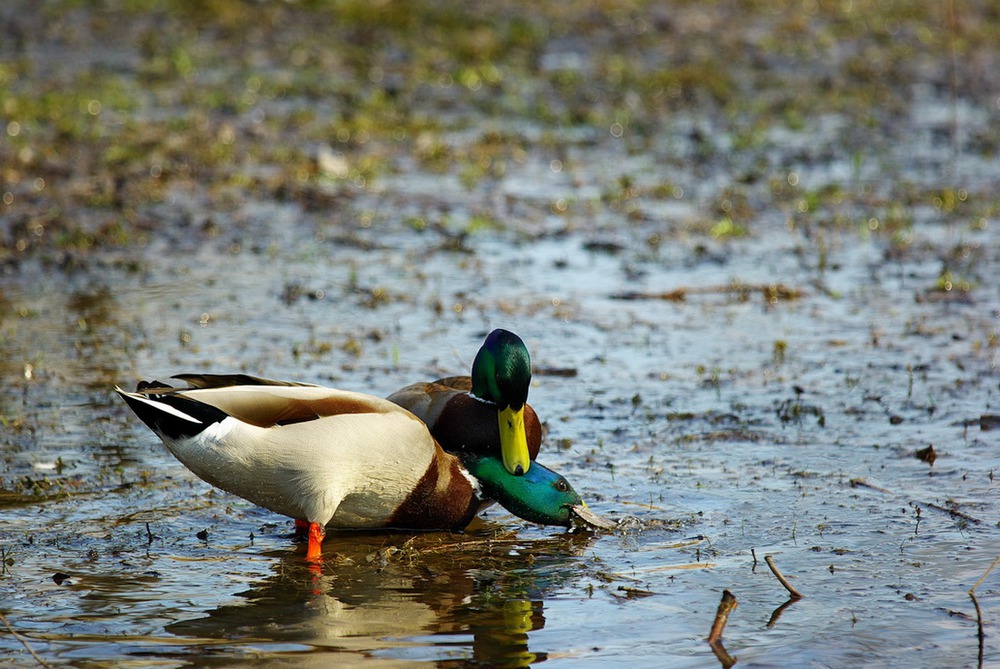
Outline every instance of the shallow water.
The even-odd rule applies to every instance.
[[[977,345],[995,323],[996,296],[983,291],[974,304],[914,303],[908,284],[925,269],[916,262],[875,286],[844,281],[840,299],[815,295],[769,306],[762,296],[708,295],[681,303],[617,301],[608,296],[635,283],[620,279],[619,257],[583,252],[577,238],[510,247],[488,236],[474,240],[476,267],[466,271],[448,255],[426,254],[421,271],[429,278],[400,299],[371,310],[352,303],[346,259],[357,252],[330,247],[324,264],[297,260],[313,242],[279,253],[262,272],[253,253],[181,259],[181,271],[153,262],[142,278],[107,272],[69,294],[7,284],[11,305],[31,305],[38,315],[17,319],[16,360],[35,360],[31,380],[21,378],[3,411],[32,427],[10,430],[5,477],[22,495],[4,506],[3,539],[12,561],[2,579],[6,615],[47,661],[96,666],[102,661],[171,666],[286,661],[359,663],[564,661],[576,666],[614,661],[703,667],[713,659],[704,640],[723,587],[741,602],[726,631],[727,650],[746,666],[921,663],[977,662],[976,625],[967,592],[997,552],[996,439],[977,424],[996,404],[995,350]],[[482,333],[489,305],[510,301],[517,326],[541,370],[575,370],[575,377],[537,374],[531,400],[549,419],[545,462],[567,475],[600,515],[636,518],[621,535],[566,535],[562,530],[529,527],[499,511],[489,512],[486,526],[467,535],[349,535],[327,542],[328,561],[317,576],[306,568],[288,522],[195,481],[111,396],[110,385],[189,369],[242,370],[386,393],[405,382],[465,369]],[[791,286],[807,282],[793,255],[768,242],[735,243],[724,270],[685,271],[685,286],[716,285],[740,276],[750,284],[762,263]],[[400,247],[375,252],[371,268],[358,267],[358,284],[376,280],[390,294],[400,294],[420,236],[399,232]],[[806,595],[766,626],[786,595],[761,561],[769,553]],[[286,276],[326,293],[320,300],[279,301]],[[842,273],[865,276],[871,250],[861,243],[844,253]],[[643,260],[646,286],[676,286],[670,270]],[[317,341],[361,339],[362,355],[320,351]],[[996,586],[988,579],[979,592],[987,621],[996,609]],[[469,307],[428,319],[427,302],[461,302]],[[930,443],[940,455],[931,467],[912,454]],[[25,659],[9,635],[2,643],[9,657]],[[782,362],[774,360],[777,339],[789,342]],[[457,293],[475,282],[474,297]],[[989,634],[986,656],[998,649]]]
[[[985,137],[997,113],[969,99],[952,105],[945,90],[915,88],[906,141],[881,136],[877,154],[859,161],[848,118],[833,113],[808,120],[806,129],[774,129],[742,153],[718,118],[679,115],[650,136],[617,138],[602,128],[569,129],[563,136],[537,121],[493,116],[476,107],[440,135],[458,153],[479,139],[481,125],[523,136],[501,173],[469,185],[456,165],[437,171],[390,149],[389,168],[362,188],[319,177],[310,199],[270,197],[260,189],[174,183],[136,211],[153,222],[138,242],[64,254],[50,248],[5,260],[1,303],[3,456],[0,462],[0,613],[0,658],[12,666],[37,666],[21,639],[51,666],[521,666],[542,661],[564,666],[706,667],[722,662],[705,641],[724,588],[739,600],[722,637],[737,666],[988,666],[999,659],[1000,573],[990,574],[976,590],[986,628],[982,646],[969,590],[1000,553],[997,332],[1000,307],[995,153],[937,150],[935,129],[959,114],[963,136]],[[240,371],[386,395],[406,383],[466,372],[485,332],[502,325],[524,337],[536,368],[529,398],[549,427],[540,460],[567,476],[597,513],[623,523],[620,533],[576,533],[533,526],[493,508],[465,534],[347,533],[327,538],[323,568],[309,569],[288,520],[208,487],[180,466],[114,396],[112,386],[189,371]],[[752,203],[745,233],[725,232],[719,193],[750,160],[765,156],[771,182],[747,182],[729,204]],[[768,554],[805,598],[793,602],[763,562]],[[822,201],[807,215],[798,204],[833,183],[847,195]],[[19,209],[3,213],[8,242],[17,236]],[[952,209],[932,197],[965,189]],[[931,464],[916,455],[931,444],[937,457]],[[692,137],[696,125],[715,139]]]

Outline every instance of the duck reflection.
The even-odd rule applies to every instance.
[[[545,659],[545,654],[529,649],[529,633],[544,627],[544,597],[557,586],[580,576],[580,560],[593,535],[584,532],[528,539],[501,532],[494,525],[462,534],[379,534],[345,533],[326,537],[324,564],[310,569],[299,552],[282,555],[268,578],[240,595],[246,603],[221,606],[204,617],[170,624],[165,631],[178,636],[198,638],[204,652],[196,661],[201,667],[211,663],[210,647],[238,643],[279,662],[291,652],[298,667],[311,661],[329,667],[329,652],[339,652],[338,663],[377,658],[387,662],[421,660],[471,662],[510,667],[525,666]]]

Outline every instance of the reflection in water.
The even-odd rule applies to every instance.
[[[217,643],[231,648],[234,643],[278,654],[294,653],[298,664],[307,659],[301,654],[323,652],[313,656],[318,663],[329,663],[328,652],[338,652],[338,662],[376,658],[390,664],[400,660],[473,661],[491,665],[524,666],[546,659],[545,652],[529,649],[529,633],[544,627],[544,597],[558,585],[579,575],[581,558],[592,534],[568,534],[531,541],[511,535],[495,536],[482,533],[468,535],[428,534],[414,535],[344,534],[328,537],[329,556],[320,570],[311,571],[299,553],[289,554],[274,565],[272,575],[241,595],[247,603],[221,606],[204,617],[170,624],[166,629],[173,635],[198,638],[207,655],[198,658],[198,664],[210,663],[210,648]]]

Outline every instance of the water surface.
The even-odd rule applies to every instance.
[[[796,21],[766,10],[735,19],[726,8],[636,6],[623,14],[594,7],[508,22],[430,2],[425,16],[315,7],[267,8],[254,26],[239,2],[202,14],[182,2],[110,14],[55,4],[47,33],[24,7],[5,10],[4,76],[8,202],[0,212],[3,235],[0,502],[1,657],[11,666],[528,666],[713,666],[720,661],[705,641],[724,588],[739,600],[722,638],[737,666],[988,666],[999,657],[1000,576],[993,573],[976,589],[986,631],[981,645],[970,589],[1000,553],[997,332],[1000,315],[996,129],[995,69],[975,63],[952,72],[939,16],[861,17],[849,8],[815,8]],[[549,427],[540,460],[568,477],[597,513],[623,524],[613,535],[535,527],[494,508],[464,534],[348,533],[327,538],[322,569],[309,569],[288,520],[208,487],[179,465],[113,395],[113,386],[190,371],[241,372],[384,394],[410,382],[466,372],[484,334],[505,326],[525,338],[535,367],[530,399]],[[993,58],[996,45],[971,16],[951,33]],[[831,59],[768,38],[792,29],[830,46]],[[805,597],[793,602],[763,562],[768,554]],[[703,51],[706,32],[724,26],[737,35]],[[805,92],[795,103],[783,97],[795,81]],[[907,51],[922,34],[927,53]]]

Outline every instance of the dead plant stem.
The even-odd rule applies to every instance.
[[[15,631],[3,613],[0,613],[0,620],[13,637],[19,641],[33,658],[39,663],[39,665],[48,669],[51,666],[41,658],[28,643],[26,639]]]
[[[771,555],[767,555],[765,558],[765,562],[781,584],[786,588],[793,600],[794,599],[800,599],[804,596],[794,588],[777,568]]]

